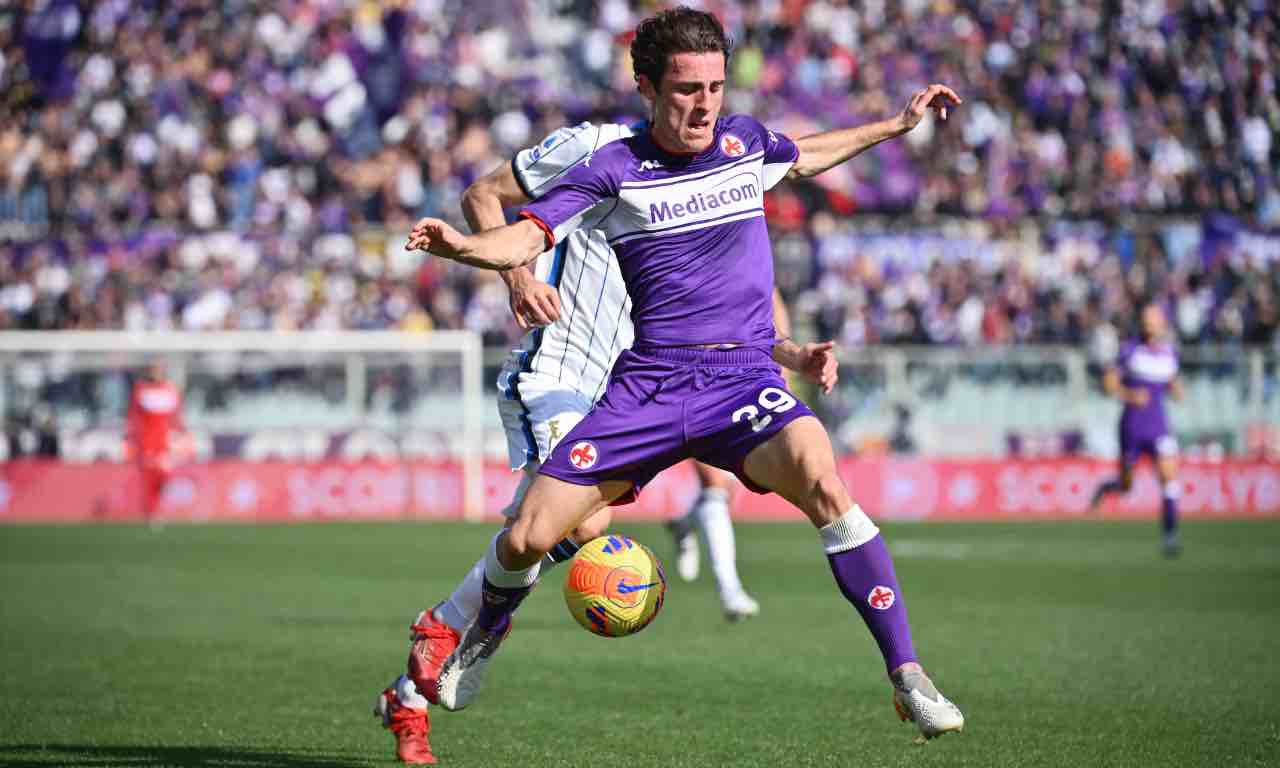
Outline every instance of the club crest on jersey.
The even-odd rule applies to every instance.
[[[576,469],[583,470],[589,469],[597,463],[599,456],[598,448],[591,441],[580,441],[573,446],[569,453],[569,461]]]
[[[895,602],[896,596],[893,590],[888,587],[881,585],[877,585],[872,589],[867,598],[868,605],[877,610],[888,610]]]
[[[725,133],[720,140],[720,148],[723,154],[729,157],[739,157],[745,154],[746,149],[743,141],[733,134]]]

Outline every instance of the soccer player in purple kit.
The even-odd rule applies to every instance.
[[[1171,433],[1165,407],[1165,396],[1181,401],[1183,394],[1176,352],[1167,339],[1167,322],[1163,311],[1157,304],[1148,304],[1142,310],[1140,317],[1140,338],[1124,344],[1115,364],[1105,372],[1103,383],[1106,393],[1124,403],[1119,424],[1119,475],[1101,485],[1093,496],[1090,511],[1095,513],[1107,495],[1127,493],[1132,486],[1133,468],[1144,453],[1154,461],[1162,490],[1162,510],[1163,550],[1167,557],[1176,557],[1182,552],[1177,530],[1177,501],[1181,489],[1176,479],[1178,447],[1176,439]]]
[[[763,192],[785,177],[812,176],[913,128],[932,107],[945,119],[948,107],[961,101],[947,86],[935,84],[916,92],[901,114],[886,120],[791,141],[744,115],[720,116],[729,42],[715,16],[681,7],[642,21],[630,49],[639,90],[651,107],[650,130],[603,146],[521,213],[522,221],[466,237],[438,218],[418,221],[406,246],[474,266],[503,270],[530,262],[590,216],[614,249],[633,304],[635,344],[618,358],[601,401],[554,449],[527,493],[511,528],[495,537],[486,554],[483,606],[457,648],[444,663],[437,684],[439,702],[449,710],[469,705],[510,625],[510,617],[536,581],[542,556],[598,505],[631,496],[665,468],[690,457],[733,472],[754,492],[776,492],[804,512],[817,529],[838,587],[860,614],[881,650],[899,716],[914,721],[926,738],[963,728],[961,711],[939,693],[918,662],[891,557],[875,524],[854,504],[837,472],[830,439],[812,412],[789,392],[776,363],[804,354],[794,342],[775,338],[771,307],[772,257],[763,211]]]

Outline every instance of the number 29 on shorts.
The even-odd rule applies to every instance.
[[[748,404],[734,411],[732,415],[732,422],[736,423],[745,419],[749,421],[753,432],[758,432],[767,427],[772,421],[772,413],[782,414],[794,407],[797,402],[788,392],[776,387],[767,387],[760,392],[757,401],[759,407],[754,404]],[[761,409],[766,413],[760,416]]]

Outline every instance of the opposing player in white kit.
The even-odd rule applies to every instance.
[[[511,308],[521,328],[529,331],[506,361],[498,379],[499,408],[507,438],[510,467],[524,472],[510,505],[502,511],[510,523],[542,463],[562,437],[582,419],[602,393],[615,359],[634,339],[629,300],[613,250],[591,222],[584,222],[577,232],[538,258],[531,269],[523,267],[499,273],[511,292]],[[413,624],[408,670],[378,697],[375,712],[396,736],[398,758],[407,763],[435,763],[429,742],[428,701],[434,701],[439,666],[458,644],[460,635],[479,613],[485,561],[481,557],[447,600],[420,614]],[[636,129],[628,125],[584,123],[555,131],[536,146],[518,153],[512,161],[471,185],[463,198],[463,211],[473,232],[505,225],[503,209],[529,202],[554,186],[559,177],[608,142],[632,135]],[[731,619],[754,614],[759,608],[743,589],[733,560],[734,544],[728,509],[727,477],[711,476],[690,513],[706,533],[726,615]],[[602,506],[546,555],[542,571],[573,557],[580,545],[603,533],[612,518],[608,506]],[[809,345],[820,362],[803,372],[829,392],[836,382],[837,366],[831,343]]]

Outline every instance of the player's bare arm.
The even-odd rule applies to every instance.
[[[526,204],[531,200],[516,180],[511,163],[507,162],[469,186],[463,196],[461,207],[472,232],[480,232],[505,226],[504,209]],[[561,307],[558,292],[555,288],[536,278],[528,265],[498,272],[509,291],[510,307],[519,327],[524,330],[553,323],[559,319]]]
[[[785,368],[804,376],[820,386],[825,394],[830,394],[838,380],[838,362],[834,350],[834,342],[815,344],[798,345],[790,339],[792,330],[789,312],[779,291],[775,287],[773,291],[773,322],[778,338],[772,351],[773,359]]]
[[[773,290],[772,298],[773,310],[773,319],[776,335],[782,339],[786,339],[792,337],[792,326],[789,311],[776,285]]]
[[[881,142],[897,137],[912,130],[930,109],[935,110],[941,119],[946,120],[949,108],[964,103],[951,88],[941,84],[933,84],[916,92],[901,113],[891,118],[855,127],[825,132],[798,139],[795,143],[799,151],[798,158],[788,173],[786,178],[803,178],[816,175],[844,162]]]
[[[428,217],[420,220],[414,225],[405,247],[409,251],[424,250],[436,256],[479,268],[502,270],[523,266],[535,260],[547,248],[547,236],[541,226],[530,219],[466,236],[441,219]]]
[[[1169,396],[1175,401],[1182,401],[1185,393],[1184,385],[1180,376],[1176,376],[1169,382]]]
[[[1104,391],[1110,396],[1125,403],[1140,407],[1145,406],[1149,399],[1149,393],[1143,388],[1130,388],[1123,385],[1119,370],[1113,367],[1104,372],[1103,387]]]

